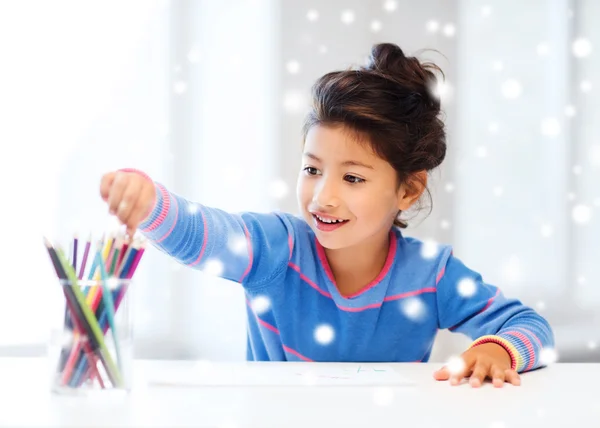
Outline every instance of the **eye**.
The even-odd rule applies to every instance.
[[[351,175],[346,175],[344,178],[346,181],[353,184],[364,183],[365,181],[364,179]]]
[[[304,168],[304,172],[308,175],[309,175],[313,176],[318,174],[318,170],[316,168],[308,166]]]

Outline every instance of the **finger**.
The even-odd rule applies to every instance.
[[[475,361],[474,359],[464,355],[461,359],[462,360],[460,366],[458,363],[455,368],[450,370],[451,373],[450,382],[453,385],[458,385],[462,380],[462,379],[471,374]]]
[[[491,371],[490,369],[490,374],[492,378],[492,382],[494,386],[499,388],[504,386],[505,378],[505,371],[500,368],[497,366],[492,366]]]
[[[146,219],[153,209],[155,202],[155,191],[153,185],[142,185],[142,189],[130,216],[127,220],[126,224],[128,229],[128,235],[133,236],[140,223]]]
[[[438,370],[434,372],[434,379],[438,380],[439,381],[445,381],[449,379],[450,377],[450,372],[446,365],[444,366]]]
[[[109,192],[115,177],[115,172],[105,174],[101,179],[100,188],[100,194],[102,198],[105,202],[107,202],[109,194]]]
[[[140,193],[142,188],[142,184],[140,180],[137,180],[132,177],[128,182],[122,195],[121,200],[118,205],[116,214],[119,219],[123,224],[127,224],[130,217],[135,211],[134,209],[140,196]]]
[[[476,388],[481,386],[486,378],[490,370],[489,365],[481,362],[478,362],[474,367],[473,371],[470,377],[469,382],[471,386]]]
[[[514,370],[510,369],[508,369],[504,372],[505,376],[505,380],[510,383],[518,387],[521,383],[521,378],[519,374]]]
[[[109,212],[114,215],[116,215],[119,203],[120,203],[128,181],[128,177],[127,173],[121,172],[116,172],[112,185],[110,189],[108,198],[107,202],[109,207]]]

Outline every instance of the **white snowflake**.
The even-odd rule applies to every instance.
[[[567,105],[565,108],[565,115],[568,117],[574,117],[576,114],[576,108],[572,105]]]
[[[544,365],[549,365],[554,363],[559,360],[558,359],[558,355],[556,351],[552,348],[543,348],[540,352],[539,361]]]
[[[314,337],[317,342],[322,345],[327,345],[331,343],[335,338],[335,334],[334,330],[330,325],[326,324],[321,324],[315,329],[314,333]]]
[[[589,341],[587,345],[590,350],[595,350],[597,347],[597,343],[595,341],[591,340],[592,341]]]
[[[284,94],[283,106],[286,111],[290,113],[300,113],[304,111],[307,107],[307,103],[306,98],[304,94],[298,91],[289,91]]]
[[[347,25],[349,25],[353,23],[355,19],[355,14],[353,10],[343,10],[341,14],[340,18],[343,23]]]
[[[320,45],[318,49],[318,52],[321,54],[326,54],[327,52],[327,46],[323,45]]]
[[[308,21],[313,22],[317,21],[319,18],[319,13],[318,11],[314,9],[310,9],[307,13],[306,18],[307,16]]]
[[[520,82],[515,79],[510,79],[505,81],[502,85],[502,93],[505,98],[510,99],[515,99],[519,97],[522,93],[522,86]]]
[[[447,37],[452,37],[455,35],[456,31],[454,24],[450,23],[448,23],[444,25],[443,30],[442,30],[444,35]]]
[[[223,264],[220,260],[216,259],[208,259],[204,264],[202,270],[204,273],[215,276],[220,276],[223,274],[224,270],[224,266]]]
[[[382,25],[381,21],[377,20],[373,20],[371,23],[370,27],[372,32],[377,32],[381,31],[382,27]]]
[[[455,187],[453,183],[446,183],[445,188],[446,192],[451,193],[454,191]]]
[[[493,188],[493,192],[494,196],[499,197],[503,195],[504,191],[503,187],[498,185]]]
[[[570,201],[574,201],[576,198],[576,197],[575,193],[571,192],[570,191],[567,195],[567,199]]]
[[[585,224],[589,222],[592,216],[592,209],[587,205],[581,204],[577,204],[579,205],[574,206],[572,210],[572,217],[574,222],[578,224]]]
[[[294,60],[291,60],[287,62],[286,67],[287,71],[291,74],[298,74],[300,70],[300,65],[298,61]]]
[[[378,387],[373,390],[373,402],[375,405],[383,407],[391,405],[394,400],[394,392],[392,388],[388,387]]]
[[[592,44],[588,39],[584,38],[578,38],[573,42],[572,47],[572,51],[575,57],[582,58],[589,56],[592,51]]]
[[[440,26],[439,22],[435,20],[431,20],[426,23],[426,30],[431,33],[435,33],[439,30],[439,26]]]
[[[541,133],[546,136],[551,137],[556,137],[560,133],[561,129],[560,121],[553,117],[549,117],[542,120],[541,125]]]
[[[596,198],[593,203],[595,204],[593,205],[600,207],[600,198]]]
[[[173,88],[175,93],[178,94],[182,94],[186,92],[187,90],[187,83],[184,81],[178,81],[174,83]]]
[[[578,175],[580,175],[582,172],[582,167],[579,165],[574,165],[572,171],[573,169],[573,174]]]
[[[492,7],[488,5],[484,5],[481,9],[481,14],[483,17],[487,17],[491,15],[492,11]]]
[[[477,289],[477,285],[475,281],[471,278],[466,277],[460,280],[457,285],[457,290],[460,295],[465,298],[472,297],[476,293]]]
[[[550,48],[548,44],[546,43],[540,43],[539,45],[538,43],[536,50],[538,55],[541,56],[545,56],[549,54]]]
[[[424,240],[421,246],[421,252],[420,250],[421,257],[425,258],[426,259],[431,259],[435,257],[438,253],[439,249],[439,246],[437,242],[431,239],[427,239],[429,240]]]
[[[246,255],[248,250],[248,242],[246,236],[241,234],[234,234],[230,239],[228,243],[228,247],[230,251],[237,255]]]
[[[444,219],[442,221],[441,219],[440,225],[441,229],[445,230],[449,229],[451,224],[450,223],[448,220]]]
[[[494,134],[498,132],[499,130],[499,124],[496,122],[490,122],[488,126],[488,130],[490,133],[494,133]]]
[[[386,0],[385,2],[384,0],[383,9],[387,12],[392,12],[396,10],[397,8],[397,1],[395,0]]]
[[[465,362],[463,358],[459,356],[452,356],[447,362],[445,365],[451,375],[455,375],[460,373],[464,370],[466,366]]]
[[[271,304],[270,300],[268,297],[264,296],[258,296],[251,301],[251,306],[254,312],[258,315],[260,315],[266,312],[270,308]]]
[[[542,237],[547,238],[552,236],[554,232],[554,229],[552,225],[547,223],[544,224],[543,223],[540,229],[540,232],[542,236]]]
[[[106,283],[107,287],[111,290],[115,290],[116,289],[120,286],[120,282],[119,279],[112,277],[108,279],[107,278]]]
[[[198,208],[197,204],[191,203],[188,206],[188,211],[190,214],[194,214],[198,212],[199,210],[199,206]]]
[[[585,276],[581,275],[579,275],[577,279],[578,284],[581,285],[585,284],[586,283],[586,279]]]
[[[538,311],[542,311],[545,310],[546,306],[545,302],[541,301],[539,301],[536,305],[536,307]]]
[[[285,181],[284,181],[280,179],[275,179],[270,185],[270,192],[269,192],[272,197],[276,199],[281,199],[283,198],[287,195],[289,191],[288,186]]]
[[[426,313],[426,309],[425,305],[421,299],[417,297],[411,297],[400,300],[400,306],[401,310],[406,317],[413,321],[420,321],[425,317]]]
[[[585,93],[590,92],[592,88],[592,83],[588,80],[582,80],[580,84],[580,90]]]
[[[445,103],[450,101],[453,91],[453,86],[447,81],[438,80],[435,84],[429,85],[428,89],[431,95],[435,98]]]

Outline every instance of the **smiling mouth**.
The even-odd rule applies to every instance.
[[[350,220],[340,219],[327,219],[319,216],[315,214],[312,214],[315,223],[315,227],[320,231],[325,232],[331,232],[338,229],[346,224]]]
[[[315,218],[319,221],[326,224],[335,224],[347,222],[349,220],[339,219],[328,219],[318,216],[320,215],[313,214],[314,219]]]

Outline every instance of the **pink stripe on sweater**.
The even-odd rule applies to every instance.
[[[293,269],[299,273],[301,279],[303,280],[312,287],[320,293],[326,297],[331,298],[332,298],[331,294],[323,290],[315,283],[308,278],[303,274],[301,273],[300,268],[300,267],[289,261],[288,266],[289,266]]]
[[[445,274],[445,265],[438,274],[436,278],[436,286]]]
[[[397,300],[404,298],[425,293],[436,293],[436,287],[429,287],[422,289],[391,296],[385,297],[383,302]],[[300,268],[296,265],[290,262],[287,264],[299,273],[301,279],[324,296],[333,299],[331,294],[321,289],[318,285],[301,273]],[[334,299],[334,303],[338,309],[348,312],[360,312],[369,309],[380,308],[384,302],[375,303],[360,307],[352,307],[339,305]]]
[[[291,234],[289,234],[288,237],[289,256],[289,260],[291,260],[293,252],[293,240]]]
[[[176,199],[174,199],[175,211],[174,217],[175,217],[170,229],[159,239],[156,241],[159,243],[165,240],[172,232],[177,224],[178,220],[178,215],[179,207]]]
[[[383,301],[390,301],[397,300],[409,297],[426,293],[434,293],[437,291],[435,287],[428,287],[422,289],[403,293],[386,297]]]
[[[161,194],[162,200],[162,208],[160,213],[156,219],[147,227],[142,231],[149,232],[155,230],[165,219],[168,213],[170,206],[170,201],[169,194],[165,188],[162,185],[156,184]],[[155,209],[153,207],[152,211]]]
[[[278,329],[272,325],[259,318],[253,311],[255,317],[260,324],[269,330],[279,335],[281,334]],[[284,350],[292,354],[305,361],[310,362],[314,361],[304,356],[295,350],[287,346],[282,343],[282,346]],[[247,298],[246,302],[252,310],[252,307],[250,302]]]
[[[192,266],[196,265],[201,261],[205,251],[207,243],[208,237],[208,230],[206,217],[203,212],[201,206],[198,206],[199,211],[203,220],[203,240],[202,244],[201,249],[197,258],[194,262],[189,265]]]
[[[314,361],[302,355],[296,351],[289,347],[285,345],[282,345],[285,351],[289,352],[290,353],[307,362],[312,362]]]
[[[495,299],[499,294],[500,293],[500,289],[497,289],[497,290],[494,296],[492,296],[489,300],[488,298],[487,304],[476,314],[480,314],[482,313],[489,308]]]
[[[529,370],[533,367],[535,360],[535,351],[533,346],[528,338],[523,334],[517,331],[509,331],[501,333],[505,335],[510,335],[516,337],[521,340],[527,349],[528,353],[529,362],[525,370]]]
[[[248,230],[244,222],[242,221],[244,231],[246,239],[248,251],[249,261],[246,269],[242,275],[238,282],[241,284],[250,271],[252,267],[253,261],[253,251],[251,238]]]

